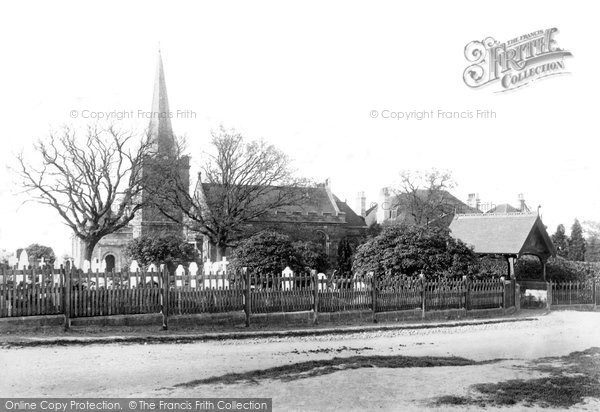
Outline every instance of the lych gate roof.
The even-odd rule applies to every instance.
[[[491,254],[514,255],[532,254],[545,258],[555,254],[554,247],[539,216],[534,213],[506,213],[499,214],[456,215],[450,226],[452,236],[474,247],[474,251],[479,254]]]

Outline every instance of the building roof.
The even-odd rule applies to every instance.
[[[159,51],[155,78],[150,120],[149,129],[150,136],[155,146],[155,150],[159,153],[166,154],[173,154],[175,150],[175,140],[172,128],[171,119],[171,114],[169,106],[164,70],[163,66],[162,57]]]
[[[282,221],[289,220],[284,216],[291,215],[301,215],[306,216],[310,215],[311,220],[320,220],[319,216],[327,216],[326,220],[331,221],[331,217],[339,217],[340,223],[345,223],[351,226],[357,226],[361,227],[365,226],[365,220],[359,216],[344,202],[331,193],[329,189],[326,185],[312,187],[280,187],[274,186],[264,193],[264,201],[268,203],[277,203],[272,199],[266,199],[267,195],[270,198],[281,196],[287,196],[282,192],[286,191],[288,196],[291,196],[294,200],[292,204],[279,207],[275,210],[270,211],[269,215],[260,218],[260,220],[265,219],[271,221]],[[221,185],[213,183],[201,183],[202,193],[208,206],[215,205],[220,203],[220,191]],[[260,198],[253,201],[258,203],[262,200]]]
[[[447,226],[455,213],[482,213],[477,209],[469,206],[446,190],[438,190],[431,193],[425,189],[417,189],[417,195],[421,200],[425,200],[429,196],[433,196],[435,201],[441,201],[442,205],[440,211],[441,215],[436,219],[444,222],[448,221],[446,225]],[[377,204],[370,208],[366,212],[366,221],[372,223],[377,221],[377,213],[379,208],[386,210],[396,210],[396,218],[389,217],[385,217],[386,221],[398,222],[406,219],[410,219],[409,214],[411,202],[410,194],[406,193],[402,193],[397,195],[389,197],[383,204]]]
[[[334,198],[340,211],[341,212],[345,213],[346,221],[347,225],[361,227],[366,225],[364,218],[355,213],[353,209],[345,202],[340,201],[334,194]]]
[[[451,232],[454,237],[473,247],[475,252],[479,254],[489,254],[512,255],[520,256],[524,254],[532,254],[544,258],[554,255],[555,251],[554,247],[539,216],[534,213],[515,213],[493,214],[478,214],[456,215],[450,225]]]
[[[485,212],[489,214],[494,213],[502,214],[511,213],[517,213],[522,211],[505,202],[504,204],[497,205],[491,209]]]

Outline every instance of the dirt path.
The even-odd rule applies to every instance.
[[[448,328],[360,333],[350,335],[263,339],[182,344],[130,345],[102,345],[8,349],[0,349],[0,396],[90,396],[215,397],[236,396],[273,397],[274,410],[397,410],[436,409],[431,403],[434,398],[447,395],[464,396],[470,394],[474,384],[544,376],[543,372],[532,370],[529,366],[534,359],[551,356],[565,356],[572,352],[600,346],[600,313],[570,312],[555,312],[536,321]],[[271,377],[256,379],[254,383],[243,382],[227,383],[217,380],[209,384],[194,384],[189,382],[235,373],[252,376],[253,371],[288,365],[290,373],[296,371],[306,361],[328,361],[336,357],[359,359],[373,356],[432,357],[462,357],[476,362],[503,359],[497,362],[460,366],[371,368],[344,369],[320,373],[321,369],[311,377],[289,381]],[[600,404],[593,400],[586,405],[577,405],[578,409],[597,410]],[[479,406],[471,405],[465,409],[480,410]],[[443,405],[439,410],[447,410],[453,406]]]

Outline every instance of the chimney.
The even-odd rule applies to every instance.
[[[468,195],[467,204],[469,207],[474,208],[478,210],[480,210],[480,199],[478,193],[469,193]]]
[[[376,221],[380,224],[387,220],[390,207],[390,195],[389,190],[386,186],[380,190],[378,201],[377,212],[377,217]]]
[[[357,193],[356,204],[356,211],[360,211],[360,216],[365,217],[366,215],[366,199],[364,191],[362,191]]]
[[[525,212],[527,208],[525,203],[524,194],[519,192],[518,197],[519,211],[521,212]]]

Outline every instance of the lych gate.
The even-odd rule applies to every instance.
[[[546,281],[546,263],[549,257],[555,256],[556,252],[553,244],[539,216],[535,213],[515,213],[495,214],[476,214],[456,215],[450,226],[452,236],[474,247],[474,252],[480,255],[503,256],[507,262],[507,278],[514,278],[514,262],[523,255],[534,255],[540,260],[542,267],[542,279]]]

